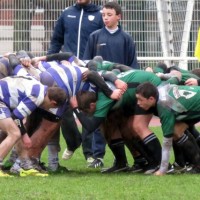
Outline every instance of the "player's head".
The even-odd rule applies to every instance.
[[[94,113],[96,108],[97,94],[93,92],[87,91],[80,91],[76,96],[78,104],[79,109],[89,114],[93,114]]]
[[[110,2],[106,3],[103,7],[102,12],[102,16],[105,26],[110,29],[116,29],[119,21],[121,18],[122,14],[122,10],[120,5],[116,2]]]
[[[65,104],[68,98],[67,99],[67,95],[66,92],[62,89],[58,87],[48,87],[47,92],[45,96],[44,101],[42,105],[42,106],[44,109],[57,108]]]
[[[90,0],[77,0],[76,3],[82,6],[84,6],[90,3],[92,1]]]
[[[155,106],[156,103],[158,99],[159,94],[157,88],[153,84],[149,82],[147,82],[140,84],[136,89],[136,93],[137,103],[139,106],[145,110],[147,110],[154,106]]]
[[[87,68],[92,71],[97,71],[98,65],[98,63],[96,61],[92,60],[90,60],[86,65]]]
[[[166,72],[167,74],[167,69],[168,69],[167,65],[163,62],[159,62],[156,66],[156,67],[153,68],[153,72],[155,73],[159,73],[160,72],[165,74]]]
[[[200,69],[199,68],[197,69],[193,69],[191,72],[191,73],[196,75],[196,76],[200,77]]]

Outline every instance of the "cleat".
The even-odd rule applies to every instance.
[[[175,170],[174,165],[169,163],[168,167],[168,171],[167,169],[166,174],[174,174],[175,172]]]
[[[112,173],[125,172],[129,171],[129,168],[127,164],[124,166],[119,166],[115,165],[109,168],[105,169],[104,169],[100,172],[105,174],[108,173]]]
[[[159,168],[159,166],[151,165],[147,165],[146,170],[145,168],[144,174],[148,175],[152,174],[158,170]]]
[[[35,169],[40,172],[45,173],[47,172],[47,169],[44,162],[40,162],[40,160],[36,158],[31,158],[32,167],[24,168],[27,169],[31,168],[32,170],[32,168]]]
[[[174,169],[174,173],[182,173],[187,172],[188,168],[190,171],[191,167],[190,166],[186,166],[185,164],[185,166],[181,166],[175,162],[172,164],[172,165]]]
[[[143,170],[143,167],[139,166],[141,165],[136,163],[134,164],[133,165],[133,166],[129,168],[128,172],[136,173],[143,172],[144,168]]]
[[[74,152],[69,150],[68,151],[67,147],[63,153],[62,158],[64,160],[68,160],[73,156]]]
[[[33,169],[29,169],[27,170],[21,169],[19,174],[21,178],[22,177],[33,176],[43,177],[47,177],[48,175],[49,174],[41,173],[37,170]]]
[[[3,170],[10,170],[14,163],[12,161],[8,160],[6,160],[2,167]]]
[[[0,170],[0,177],[9,177],[9,178],[13,177],[13,176],[3,172],[4,171]]]
[[[129,172],[136,173],[143,172],[146,167],[147,167],[148,163],[148,161],[146,160],[147,159],[141,156],[139,156],[133,159],[135,160],[133,166],[129,168]]]
[[[94,160],[94,161],[88,165],[88,168],[100,168],[104,166],[103,159],[99,158],[95,159]]]
[[[191,167],[192,166],[188,167],[187,168],[185,172],[187,174],[200,174],[200,166],[195,166]]]
[[[90,164],[95,160],[93,157],[88,157],[87,159],[87,163]]]
[[[60,166],[60,164],[56,170],[48,169],[48,173],[51,174],[59,174],[68,173],[70,170],[63,166]]]
[[[16,163],[10,168],[10,173],[18,175],[20,174],[20,170],[22,169],[20,166],[20,164]]]

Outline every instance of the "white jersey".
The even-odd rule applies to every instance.
[[[7,77],[0,80],[0,101],[6,104],[6,106],[12,110],[14,114],[17,118],[22,119],[26,117],[31,114],[31,112],[41,105],[44,101],[44,97],[47,91],[47,86],[42,85],[40,82],[35,79],[31,77],[14,76],[12,77]]]

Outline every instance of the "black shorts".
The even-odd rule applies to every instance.
[[[28,134],[29,136],[33,136],[31,135],[37,130],[41,123],[42,119],[45,119],[52,122],[58,122],[62,119],[61,118],[49,112],[39,108],[38,108],[32,112],[31,115],[28,116],[26,122],[25,126]]]

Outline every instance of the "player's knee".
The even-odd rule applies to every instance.
[[[21,135],[21,134],[20,130],[16,130],[10,133],[10,134],[12,138],[16,140],[20,139]]]

